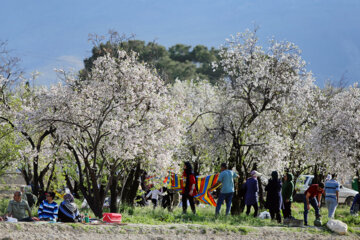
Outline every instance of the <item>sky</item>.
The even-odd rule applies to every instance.
[[[79,70],[83,67],[83,59],[91,55],[92,44],[88,40],[89,34],[106,35],[110,29],[128,35],[135,34],[136,39],[156,42],[167,47],[180,43],[194,46],[198,44],[219,48],[229,36],[259,26],[258,36],[263,44],[272,37],[278,40],[285,40],[293,42],[299,46],[302,51],[302,56],[308,64],[307,69],[313,72],[317,85],[321,87],[328,81],[337,82],[343,77],[349,85],[360,80],[360,0],[191,0],[57,0],[1,0],[0,19],[0,40],[7,41],[11,54],[22,59],[21,65],[27,74],[38,70],[41,74],[36,81],[36,85],[50,85],[58,81],[53,68],[59,68]]]

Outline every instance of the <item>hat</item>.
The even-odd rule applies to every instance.
[[[252,170],[250,173],[251,176],[261,176],[261,174],[255,170]]]

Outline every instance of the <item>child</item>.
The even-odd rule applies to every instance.
[[[155,209],[157,205],[158,200],[158,196],[161,195],[163,195],[163,193],[157,189],[153,189],[155,190],[152,190],[148,193],[146,197],[148,199],[151,195],[151,200],[153,204],[153,208]]]

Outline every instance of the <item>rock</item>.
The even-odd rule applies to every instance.
[[[347,233],[347,224],[344,223],[344,222],[337,220],[332,219],[328,221],[326,225],[327,225],[328,228],[334,232],[338,233],[339,234],[343,235]]]
[[[320,218],[319,218],[315,220],[314,221],[314,225],[317,227],[321,227],[322,226],[322,222]]]
[[[5,237],[0,240],[13,240],[13,238],[9,237]]]
[[[287,218],[283,220],[283,224],[286,225],[288,225],[290,227],[303,227],[303,220],[293,219],[295,218],[291,219]]]

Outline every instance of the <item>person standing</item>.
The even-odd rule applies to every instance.
[[[21,221],[28,222],[33,221],[31,217],[31,210],[28,204],[25,200],[22,199],[22,194],[19,190],[14,193],[13,200],[10,201],[5,216],[11,216],[19,221]],[[25,211],[29,212],[28,213],[28,218],[26,215]]]
[[[196,181],[191,164],[188,160],[184,165],[183,180],[186,186],[182,186],[182,202],[183,214],[186,214],[187,208],[187,201],[188,199],[193,213],[194,214],[196,214],[196,212],[194,200],[194,196],[197,195],[196,185]]]
[[[283,216],[285,219],[290,218],[292,218],[291,209],[291,204],[293,200],[294,184],[293,179],[293,175],[290,173],[286,173],[284,176],[284,182],[282,186],[282,191],[283,207],[284,205],[283,212]]]
[[[325,182],[325,202],[328,209],[328,217],[330,218],[334,218],[335,212],[338,204],[338,200],[339,196],[340,185],[336,180],[336,174],[333,174],[331,179]]]
[[[353,215],[357,215],[360,207],[360,194],[356,194],[356,196],[354,198],[352,205],[350,209],[350,214]]]
[[[218,198],[217,204],[215,212],[215,215],[218,216],[222,205],[224,200],[226,201],[226,215],[228,215],[229,214],[233,196],[234,194],[234,178],[236,178],[239,176],[234,172],[232,171],[227,169],[227,167],[226,163],[222,163],[221,166],[221,173],[219,174],[218,181],[209,191],[211,191],[221,184],[222,184],[219,197]]]
[[[246,189],[245,198],[245,203],[247,207],[247,209],[246,214],[249,215],[252,206],[254,209],[254,217],[257,217],[258,213],[258,193],[259,189],[258,185],[257,176],[261,175],[256,171],[254,170],[250,172],[251,177],[249,178],[248,178],[245,184]]]
[[[53,192],[47,192],[49,193],[45,193],[45,195],[46,199],[42,201],[39,207],[38,211],[38,215],[40,220],[51,221],[55,220],[56,221],[58,217],[58,204],[54,201],[55,193]]]
[[[322,183],[318,183],[320,184],[313,184],[305,191],[304,196],[304,225],[306,226],[308,225],[307,218],[308,212],[310,209],[310,203],[315,210],[315,215],[317,220],[318,218],[319,220],[320,216],[319,210],[321,202],[321,197],[324,192],[324,184]]]
[[[281,182],[278,178],[278,174],[277,171],[273,171],[271,175],[272,176],[264,190],[267,191],[266,208],[268,208],[270,212],[270,215],[272,220],[276,218],[277,222],[281,224],[281,218],[280,211],[282,204],[281,190],[282,186]]]

